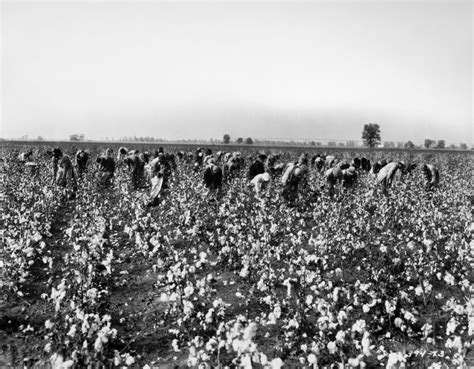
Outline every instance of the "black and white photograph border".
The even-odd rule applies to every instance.
[[[474,368],[474,298],[473,81],[473,2],[461,0],[323,1],[220,1],[4,0],[0,2],[1,31],[0,50],[0,367],[281,368]]]

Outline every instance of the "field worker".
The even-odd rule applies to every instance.
[[[370,160],[364,157],[362,157],[361,160],[361,166],[362,170],[366,172],[370,172],[371,168],[371,164]]]
[[[132,189],[137,189],[143,187],[145,178],[144,179],[145,171],[145,163],[140,156],[140,154],[134,152],[128,155],[123,161],[124,164],[126,164],[129,170],[130,178],[130,182]]]
[[[128,149],[125,147],[121,147],[117,152],[117,164],[120,163],[127,157],[128,153]]]
[[[115,169],[115,162],[113,156],[113,149],[108,148],[103,155],[99,156],[96,160],[99,166],[98,171],[96,175],[96,179],[98,180],[98,184],[103,187],[107,187],[111,185],[114,177]]]
[[[66,187],[68,184],[72,184],[73,191],[75,192],[77,189],[77,184],[72,163],[71,158],[67,155],[63,155],[59,160],[56,180],[56,184],[62,187]]]
[[[348,169],[351,166],[345,161],[341,161],[336,164],[337,168],[338,167],[342,170]]]
[[[176,170],[177,166],[175,155],[172,153],[165,153],[164,155],[167,162],[172,170]]]
[[[19,162],[25,166],[25,167],[29,169],[31,175],[34,176],[38,174],[39,174],[39,168],[37,163],[33,161],[33,154],[32,150],[29,150],[29,151],[22,153],[18,156]]]
[[[207,148],[205,151],[205,155],[203,161],[204,165],[207,166],[209,161],[214,159],[214,157],[211,149]]]
[[[59,163],[60,158],[63,156],[62,150],[60,148],[56,147],[52,149],[52,183],[54,184],[56,181]]]
[[[382,159],[373,164],[373,165],[371,169],[371,173],[375,175],[376,174],[378,174],[380,170],[388,164],[388,162],[386,159]]]
[[[269,154],[265,162],[264,167],[265,171],[269,173],[269,174],[273,176],[275,172],[275,166],[277,158],[277,156],[272,154]]]
[[[122,163],[125,158],[129,153],[127,148],[123,147],[120,147],[117,154],[117,163],[118,165]]]
[[[89,154],[85,151],[81,149],[82,150],[78,150],[75,156],[76,166],[77,166],[78,178],[82,178],[83,173],[87,170],[87,166],[89,158]]]
[[[323,170],[325,162],[322,157],[318,156],[319,157],[316,157],[314,162],[314,166],[318,172],[321,172]]]
[[[266,155],[260,154],[259,154],[254,162],[250,165],[247,177],[250,181],[257,175],[265,173],[265,165]]]
[[[198,148],[196,151],[194,158],[194,171],[197,173],[202,165],[204,159],[204,155],[201,148]]]
[[[215,159],[211,158],[207,163],[206,168],[204,172],[204,181],[205,187],[209,189],[210,192],[219,190],[222,186],[222,182],[223,176],[222,170],[216,163]]]
[[[146,164],[149,163],[150,159],[150,153],[147,151],[144,152],[139,154],[139,158]]]
[[[220,161],[222,158],[224,154],[224,151],[218,151],[216,154],[216,162],[220,162]]]
[[[343,170],[339,167],[338,166],[327,169],[325,173],[326,184],[328,191],[331,197],[334,193],[334,190],[337,183],[337,182],[342,180],[343,176]]]
[[[401,162],[391,162],[381,168],[377,175],[377,184],[381,184],[383,193],[386,195],[388,194],[387,189],[388,188],[390,187],[392,183],[396,173],[399,169],[403,169],[403,163]]]
[[[306,176],[308,172],[308,159],[306,154],[302,154],[296,164],[290,163],[287,167],[282,177],[282,183],[284,186],[282,194],[285,199],[289,201],[294,201],[298,195],[298,191],[299,187],[303,187],[306,183],[305,182]]]
[[[225,154],[224,152],[223,159],[224,163],[227,163],[230,158],[231,158],[232,154],[233,153],[227,152]]]
[[[271,184],[271,177],[270,173],[266,172],[254,176],[250,183],[253,188],[254,188],[256,197],[259,198],[262,191],[266,189],[267,190],[270,188]]]
[[[344,188],[348,188],[352,187],[355,183],[357,179],[357,172],[355,167],[354,166],[350,166],[350,167],[346,169],[342,169],[342,185]]]
[[[351,162],[351,166],[353,166],[356,170],[360,170],[361,168],[361,159],[357,157],[353,158]]]
[[[426,180],[426,188],[428,191],[432,190],[439,185],[439,170],[434,165],[430,164],[424,164],[423,166],[423,170]]]
[[[33,154],[32,150],[28,150],[27,152],[24,152],[18,155],[18,160],[23,163],[32,162],[33,158]]]
[[[325,159],[325,168],[327,169],[333,167],[337,162],[336,157],[333,155],[327,155]]]
[[[224,173],[226,177],[228,177],[239,170],[243,164],[244,160],[241,156],[241,152],[233,152],[225,163],[224,166]]]
[[[406,164],[404,163],[402,174],[410,174],[416,170],[417,166],[417,164],[415,163],[410,163],[410,162]]]
[[[159,198],[164,189],[168,188],[168,179],[171,173],[169,165],[166,161],[164,153],[157,153],[158,155],[150,162],[151,178],[151,183],[152,185],[148,205],[149,207],[158,205]]]

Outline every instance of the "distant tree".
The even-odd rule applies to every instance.
[[[316,142],[315,141],[311,141],[310,144],[310,146],[316,146]]]
[[[346,146],[349,147],[355,147],[357,146],[355,141],[351,140],[350,140],[346,142]]]
[[[251,137],[248,137],[247,139],[246,137],[245,144],[249,144],[249,145],[253,144],[253,141]]]
[[[396,146],[398,147],[396,148],[404,148],[404,143],[402,142],[397,142]]]
[[[428,138],[424,140],[424,146],[425,148],[429,148],[433,147],[436,142],[433,140]]]
[[[376,147],[381,142],[380,127],[378,124],[374,123],[364,124],[364,129],[362,133],[362,138],[365,146],[371,147]]]
[[[450,149],[456,149],[457,148],[455,144],[451,144],[447,147]]]
[[[70,141],[84,141],[84,134],[72,134],[74,135],[70,135]]]
[[[445,149],[446,146],[445,141],[446,140],[438,140],[437,146],[436,147],[441,149]]]
[[[223,143],[225,144],[229,144],[231,138],[229,134],[224,134],[223,139]]]
[[[411,141],[407,141],[409,142],[405,143],[404,147],[410,149],[411,149],[415,147],[414,143]]]
[[[340,142],[339,141],[338,146],[342,147],[345,146],[344,142]]]
[[[468,148],[467,145],[468,144],[463,143],[462,142],[459,146],[460,149],[465,150]]]
[[[239,137],[236,141],[238,144],[242,144],[243,142],[243,138]]]
[[[44,141],[44,140],[42,136],[38,136],[37,139],[37,141]]]

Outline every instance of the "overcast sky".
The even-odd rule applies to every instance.
[[[0,136],[11,138],[26,135],[57,139],[66,138],[73,133],[83,133],[89,138],[136,136],[151,136],[169,139],[220,138],[227,132],[232,137],[334,139],[360,140],[363,125],[370,122],[380,123],[383,140],[423,142],[424,138],[445,139],[448,143],[473,142],[473,6],[471,1],[431,1],[239,2],[115,2],[109,1],[47,2],[3,1],[2,6],[2,96]]]

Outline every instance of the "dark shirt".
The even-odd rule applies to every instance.
[[[113,158],[105,156],[101,156],[97,158],[97,163],[99,163],[99,171],[104,172],[108,172],[113,174],[115,171],[115,162]]]
[[[259,160],[257,160],[250,166],[248,174],[248,179],[251,180],[256,176],[265,172],[265,168],[263,163]]]

